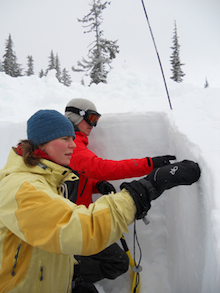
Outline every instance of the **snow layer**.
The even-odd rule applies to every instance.
[[[179,84],[169,81],[168,86],[173,110],[170,110],[167,96],[162,81],[155,81],[147,77],[139,75],[128,67],[122,67],[120,72],[112,71],[107,84],[94,85],[87,87],[74,83],[68,88],[58,83],[52,70],[47,77],[40,79],[35,76],[28,77],[12,78],[0,72],[0,132],[3,142],[0,147],[1,154],[0,161],[0,169],[4,166],[11,147],[16,145],[20,139],[26,138],[26,120],[36,111],[40,109],[55,109],[63,113],[69,99],[82,97],[92,100],[96,105],[99,112],[103,114],[97,127],[93,131],[90,138],[90,148],[104,158],[114,159],[137,158],[169,154],[175,154],[178,160],[189,159],[197,161],[201,167],[202,173],[199,182],[191,186],[178,187],[166,192],[158,199],[152,203],[152,207],[148,214],[150,224],[146,226],[141,220],[137,222],[138,236],[142,251],[141,292],[156,293],[195,293],[220,292],[220,201],[218,193],[219,187],[219,157],[220,141],[219,137],[220,123],[219,112],[220,96],[220,88],[199,88],[189,84]],[[96,284],[100,293],[130,292],[131,280],[129,272],[113,281],[104,280]],[[133,253],[133,225],[131,225],[129,234],[125,235],[128,245]],[[126,180],[112,181],[118,191],[121,182]],[[137,259],[139,254],[137,249],[136,254]]]

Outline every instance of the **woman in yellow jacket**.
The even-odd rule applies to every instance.
[[[135,218],[139,219],[145,216],[150,207],[150,201],[157,198],[164,190],[182,184],[188,185],[198,180],[200,173],[198,165],[190,161],[185,161],[168,166],[175,169],[174,175],[170,176],[170,170],[165,167],[154,170],[149,176],[138,181],[123,184],[121,192],[102,197],[88,207],[75,205],[62,195],[61,188],[65,180],[78,181],[78,177],[68,166],[72,152],[75,147],[74,139],[75,135],[72,124],[68,119],[58,112],[53,110],[39,110],[27,121],[27,133],[28,139],[20,142],[17,148],[12,148],[5,166],[0,172],[0,292],[27,293],[33,292],[50,293],[70,293],[72,289],[72,284],[74,261],[74,255],[91,255],[99,252],[119,239],[123,233],[128,232],[127,226],[131,224]]]

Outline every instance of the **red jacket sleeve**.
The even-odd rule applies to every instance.
[[[132,159],[121,160],[117,161],[113,160],[108,160],[97,157],[93,152],[87,149],[86,145],[78,135],[75,140],[77,147],[73,151],[71,161],[69,166],[74,170],[79,172],[88,177],[99,180],[116,180],[128,178],[145,176],[151,172],[153,168],[152,158]]]

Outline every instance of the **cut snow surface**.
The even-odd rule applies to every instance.
[[[120,72],[112,72],[109,76],[108,84],[94,85],[87,87],[74,83],[68,88],[57,82],[53,71],[40,80],[37,76],[12,78],[0,72],[0,133],[2,137],[0,167],[3,168],[11,147],[16,145],[20,139],[26,138],[26,120],[35,112],[40,109],[54,109],[64,113],[65,105],[73,98],[87,98],[96,104],[98,110],[102,115],[97,127],[93,129],[90,139],[89,148],[103,158],[110,159],[143,158],[141,157],[175,154],[178,160],[190,159],[198,162],[202,171],[200,180],[195,185],[178,187],[163,193],[161,197],[152,203],[152,207],[148,214],[150,222],[147,226],[141,220],[136,223],[139,242],[142,250],[141,292],[154,293],[220,293],[220,199],[219,195],[220,185],[219,181],[220,171],[219,162],[220,138],[219,140],[220,124],[219,108],[220,104],[220,88],[199,88],[189,84],[179,84],[169,81],[168,86],[173,110],[170,110],[168,101],[164,87],[161,81],[155,81],[134,72],[128,67],[123,67]],[[95,284],[100,293],[123,293],[130,292],[131,280],[129,272],[115,280],[104,280]],[[133,254],[133,225],[131,225],[129,234],[124,235]],[[122,181],[131,181],[131,179],[112,181],[118,191]],[[136,257],[138,260],[139,254],[136,244]]]

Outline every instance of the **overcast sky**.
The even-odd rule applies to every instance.
[[[18,59],[18,63],[22,64],[23,68],[27,70],[27,56],[32,54],[36,76],[41,69],[45,70],[48,65],[48,58],[51,51],[58,54],[62,70],[65,66],[73,78],[79,78],[79,72],[72,75],[71,66],[76,64],[83,57],[87,57],[88,46],[95,39],[93,34],[84,34],[82,24],[77,21],[90,11],[91,0],[0,0],[1,5],[0,16],[0,58],[2,62],[5,51],[5,44],[10,32],[14,46],[14,50]],[[186,75],[183,80],[203,87],[206,76],[211,87],[220,86],[220,0],[144,0],[152,30],[166,78],[170,81],[171,71],[170,61],[174,22],[176,21],[180,47],[180,61],[185,64],[182,69]],[[141,0],[112,0],[110,5],[103,11],[103,23],[101,27],[104,31],[104,38],[111,40],[118,40],[120,52],[112,64],[115,71],[124,64],[142,72],[148,77],[163,81],[157,57],[142,6]]]

